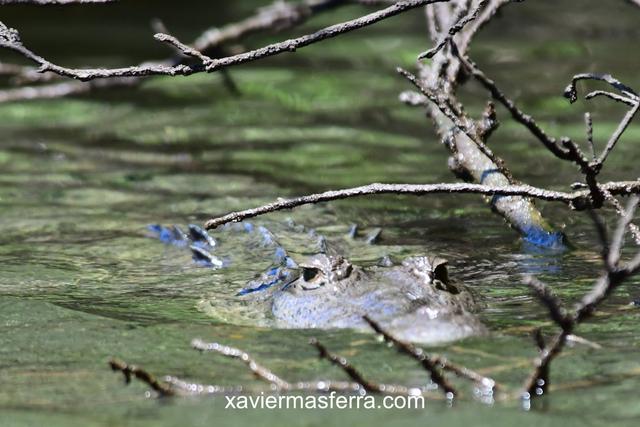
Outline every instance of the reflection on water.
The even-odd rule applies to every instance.
[[[137,384],[125,388],[104,363],[113,354],[157,372],[218,384],[258,384],[240,363],[191,352],[188,342],[195,337],[219,341],[245,349],[289,379],[340,378],[342,374],[318,360],[306,340],[314,335],[378,380],[421,386],[427,381],[422,370],[377,342],[373,336],[346,331],[284,331],[267,328],[263,310],[240,303],[235,293],[272,264],[272,255],[227,230],[213,232],[230,267],[216,270],[195,266],[188,251],[158,243],[147,235],[146,225],[201,223],[210,216],[256,205],[281,196],[374,182],[435,182],[451,180],[444,153],[421,114],[396,103],[397,93],[407,88],[392,69],[424,49],[419,13],[362,34],[333,43],[311,48],[271,63],[233,69],[232,74],[244,96],[231,97],[215,76],[152,80],[134,92],[115,91],[84,98],[0,105],[0,377],[0,413],[19,424],[110,425],[207,424],[220,421],[220,400],[158,402],[144,398],[145,387]],[[537,325],[552,334],[544,312],[522,285],[522,274],[535,274],[568,300],[581,297],[599,271],[599,257],[589,218],[554,205],[542,206],[549,219],[562,226],[576,248],[566,252],[540,251],[515,240],[515,236],[476,196],[383,197],[348,200],[275,214],[254,222],[270,229],[293,258],[313,252],[315,242],[283,229],[288,217],[327,236],[359,264],[375,263],[383,255],[439,254],[450,260],[452,275],[470,285],[484,302],[483,317],[492,332],[491,337],[466,341],[437,351],[507,383],[518,384],[535,352],[529,334]],[[570,74],[585,71],[612,71],[632,86],[640,87],[635,65],[622,51],[637,39],[637,18],[624,3],[607,5],[592,1],[577,11],[570,2],[541,1],[510,6],[499,26],[487,28],[474,51],[477,61],[553,131],[581,138],[583,112],[555,101]],[[637,336],[638,312],[625,305],[639,294],[630,283],[616,295],[596,322],[582,326],[579,334],[606,347],[604,352],[575,345],[553,368],[557,396],[523,418],[516,402],[487,408],[466,401],[456,403],[451,410],[435,402],[423,412],[384,413],[388,419],[454,425],[483,418],[492,425],[523,423],[627,421],[639,415],[634,393],[638,387]],[[558,165],[520,129],[506,121],[491,142],[522,181],[559,188],[577,179],[573,168]],[[606,179],[634,177],[634,131],[611,159]],[[352,222],[366,228],[383,227],[382,241],[376,246],[350,246],[344,238]],[[301,422],[315,424],[338,417],[364,423],[380,420],[373,412],[302,413]],[[595,136],[602,141],[619,113],[616,106],[595,104],[600,125]],[[13,24],[55,51],[43,36],[49,27],[27,26],[16,8],[8,16]],[[237,414],[245,420],[282,425],[281,412]],[[471,88],[469,109],[481,108],[486,94]],[[177,16],[175,23],[167,18],[173,30],[195,31]],[[228,15],[240,16],[252,7],[244,2]],[[592,22],[592,14],[599,17],[590,34],[581,23]],[[509,17],[531,23],[526,27],[509,25]],[[417,29],[415,35],[405,34],[408,22]],[[225,422],[234,423],[236,414],[225,413]],[[326,21],[337,21],[342,15],[325,16]],[[528,83],[520,88],[513,75]],[[83,22],[100,19],[89,13]]]

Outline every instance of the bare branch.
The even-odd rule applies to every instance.
[[[600,207],[604,200],[604,196],[598,184],[596,179],[608,155],[612,150],[635,116],[640,106],[640,99],[633,90],[609,75],[581,74],[574,76],[570,84],[565,90],[565,95],[572,103],[577,99],[576,82],[583,79],[592,79],[605,81],[625,95],[621,97],[607,92],[597,92],[621,102],[629,100],[633,103],[632,109],[628,111],[609,140],[604,150],[598,158],[590,162],[580,148],[568,137],[561,138],[559,142],[554,138],[550,137],[540,128],[532,117],[524,114],[497,86],[494,82],[490,79],[467,57],[460,54],[454,45],[453,52],[469,72],[500,102],[509,110],[515,120],[527,127],[554,155],[563,160],[570,160],[580,167],[591,193],[591,203],[593,207]],[[593,145],[592,124],[590,115],[586,115],[587,139],[593,154],[592,158],[595,158],[595,151]],[[593,92],[588,95],[597,96]]]
[[[570,327],[571,323],[571,319],[566,315],[561,302],[557,297],[545,284],[534,277],[530,276],[526,276],[524,279],[524,283],[530,286],[534,290],[537,297],[548,309],[552,319],[560,328],[564,330]]]
[[[620,260],[624,233],[632,219],[640,199],[635,195],[631,197],[623,216],[618,222],[617,228],[611,243],[603,240],[603,248],[605,272],[597,279],[589,293],[585,295],[575,307],[574,313],[570,316],[564,315],[559,308],[559,301],[554,297],[550,297],[546,286],[534,279],[534,288],[550,310],[551,316],[562,329],[551,342],[540,351],[540,356],[534,361],[534,370],[524,384],[525,397],[532,398],[541,395],[546,391],[549,381],[549,367],[554,358],[559,354],[577,326],[592,315],[599,305],[607,299],[616,288],[628,278],[640,272],[640,250],[630,262],[621,264]],[[600,220],[596,218],[596,223],[601,239],[606,239],[606,233]]]
[[[594,91],[587,94],[585,99],[591,99],[600,95],[608,97],[618,102],[622,102],[633,107],[627,112],[610,138],[601,154],[593,164],[589,166],[596,175],[599,172],[610,153],[637,113],[640,108],[640,96],[631,88],[608,74],[601,75],[599,74],[585,73],[573,76],[572,80],[565,90],[564,95],[572,103],[577,100],[577,92],[576,83],[581,80],[597,80],[606,82],[623,95],[619,95],[604,91]]]
[[[589,340],[577,335],[572,334],[567,336],[567,341],[572,343],[584,345],[593,349],[598,350],[603,349],[602,345],[601,345],[596,342]]]
[[[624,236],[629,225],[633,219],[633,217],[638,206],[638,197],[634,195],[630,198],[624,213],[620,219],[611,241],[607,267],[610,271],[616,268],[619,262],[624,241]]]
[[[460,61],[470,74],[483,86],[491,93],[492,97],[502,104],[511,114],[514,120],[526,127],[543,145],[557,157],[564,160],[568,159],[569,155],[568,152],[560,147],[556,139],[546,134],[533,118],[520,110],[516,105],[514,101],[509,98],[497,87],[496,83],[485,75],[477,66],[473,61],[458,52],[458,49],[454,51]]]
[[[295,391],[316,393],[323,392],[359,393],[364,390],[391,396],[421,396],[426,399],[434,398],[427,389],[420,387],[409,388],[403,385],[370,383],[362,379],[361,375],[345,360],[328,352],[324,346],[315,344],[321,353],[321,357],[326,358],[342,368],[357,381],[353,382],[325,380],[313,381],[302,381],[291,383],[280,378],[267,369],[257,363],[248,353],[235,348],[215,343],[205,343],[200,340],[194,340],[192,344],[198,351],[210,351],[241,360],[256,376],[270,384],[272,391],[296,392]],[[183,396],[224,395],[235,394],[240,392],[257,393],[265,390],[248,388],[241,386],[227,386],[211,385],[189,382],[173,376],[165,376],[161,382],[144,369],[131,365],[117,359],[111,359],[110,364],[113,370],[122,372],[128,384],[133,376],[148,385],[162,396],[171,396],[178,395]]]
[[[564,91],[564,96],[573,104],[577,99],[577,92],[576,83],[581,80],[594,80],[603,81],[607,83],[615,89],[621,92],[624,96],[636,101],[640,100],[639,96],[635,92],[634,90],[620,82],[609,74],[582,73],[573,76],[571,81]]]
[[[208,384],[204,384],[189,382],[173,376],[164,376],[163,381],[172,387],[173,390],[178,394],[186,396],[220,395],[225,395],[236,394],[246,390],[241,386],[223,386]]]
[[[387,332],[376,322],[367,316],[362,317],[371,327],[375,332],[383,336],[386,342],[393,344],[401,353],[408,355],[420,363],[421,365],[430,375],[432,382],[438,385],[446,395],[455,396],[456,391],[443,374],[437,364],[421,349],[417,348],[412,345],[399,340]]]
[[[488,186],[480,184],[463,183],[437,184],[391,184],[376,183],[368,185],[339,190],[334,190],[288,199],[281,199],[259,207],[230,213],[220,217],[209,219],[204,226],[208,229],[212,229],[229,222],[237,222],[253,217],[276,211],[290,209],[304,205],[367,195],[376,194],[421,195],[430,194],[481,194],[485,195],[526,196],[544,200],[561,202],[580,209],[585,205],[584,200],[591,194],[587,191],[577,191],[570,193],[547,190],[527,185],[495,186]],[[640,193],[640,181],[629,181],[627,182],[613,182],[604,184],[600,187],[607,190],[614,194],[629,194]]]
[[[194,51],[205,51],[217,48],[224,44],[236,41],[251,33],[267,30],[283,30],[302,23],[315,14],[348,3],[346,0],[305,0],[299,3],[285,2],[279,1],[269,6],[260,8],[256,14],[236,23],[229,24],[219,28],[214,28],[204,31],[192,44]],[[57,98],[72,95],[87,93],[95,89],[103,89],[122,86],[131,87],[140,83],[144,77],[97,79],[90,83],[76,82],[64,82],[32,87],[25,87],[0,91],[0,103],[21,100]],[[35,67],[14,66],[4,69],[11,72],[22,71],[15,76],[18,83],[29,82],[42,82],[62,77],[53,73],[39,73]],[[151,64],[169,66],[176,63],[176,59],[169,59],[164,61],[141,64],[146,66]],[[20,71],[14,67],[21,67]]]
[[[285,391],[302,391],[323,392],[327,391],[356,392],[363,388],[367,391],[390,395],[408,395],[423,394],[420,389],[411,389],[402,385],[386,384],[377,384],[364,380],[357,370],[344,359],[329,353],[317,340],[310,342],[319,350],[322,357],[341,367],[355,382],[333,381],[318,381],[290,383],[278,376],[268,369],[259,364],[247,353],[241,350],[231,347],[216,343],[206,343],[200,340],[193,340],[192,345],[196,350],[214,352],[243,361],[248,368],[259,378],[267,382],[271,385],[272,390]]]
[[[593,137],[593,124],[591,114],[587,111],[584,116],[586,132],[586,140],[589,147],[590,147],[592,158],[594,160],[596,159],[596,155]]]
[[[540,351],[540,355],[534,362],[534,369],[525,382],[524,387],[525,393],[524,398],[531,399],[540,396],[545,393],[548,388],[549,380],[549,368],[551,363],[562,350],[569,334],[564,330],[554,337],[550,344]]]
[[[212,28],[205,31],[192,43],[193,49],[203,51],[229,42],[238,40],[246,36],[260,31],[273,30],[279,31],[302,23],[314,14],[323,11],[346,4],[348,0],[304,0],[298,3],[278,1],[268,6],[260,8],[255,14],[238,22],[227,24],[220,28]]]
[[[451,26],[447,32],[447,35],[440,40],[434,48],[422,53],[418,57],[418,61],[427,58],[431,58],[438,52],[448,43],[452,40],[454,36],[458,33],[470,22],[477,18],[481,10],[485,8],[489,0],[481,0],[476,8],[472,10],[467,14],[459,19],[455,24]]]
[[[130,365],[123,361],[115,358],[114,358],[109,361],[110,366],[113,371],[119,371],[123,373],[127,384],[131,382],[131,378],[134,377],[145,383],[162,396],[173,396],[175,393],[171,386],[158,380],[151,374],[145,370],[134,365]]]
[[[367,392],[378,393],[382,392],[385,388],[380,385],[369,381],[364,378],[360,372],[343,357],[335,355],[327,350],[328,349],[315,338],[313,338],[308,342],[318,350],[320,358],[325,359],[342,369],[352,380],[362,386]]]
[[[195,58],[199,60],[206,65],[212,63],[213,59],[205,55],[199,51],[181,42],[176,38],[168,34],[162,33],[158,33],[154,35],[154,39],[163,42],[170,44],[185,55]]]
[[[610,138],[605,148],[602,152],[598,158],[596,163],[596,167],[601,167],[604,163],[612,150],[635,116],[640,108],[640,98],[631,109],[627,112],[622,120],[619,124],[615,131]]]
[[[63,67],[49,61],[38,55],[23,45],[17,31],[6,26],[0,22],[0,46],[19,53],[40,66],[39,72],[49,71],[63,76],[85,81],[101,78],[124,77],[135,77],[156,75],[185,76],[201,72],[214,72],[224,68],[288,52],[292,52],[300,48],[349,32],[365,27],[415,8],[430,4],[449,1],[450,0],[406,0],[393,4],[386,8],[355,19],[327,27],[311,34],[273,44],[251,51],[223,58],[216,59],[206,65],[190,65],[182,64],[174,65],[152,64],[110,69],[75,69]]]
[[[510,181],[514,181],[510,172],[504,165],[504,161],[493,153],[492,151],[476,133],[475,124],[470,121],[462,111],[462,107],[456,104],[453,100],[435,93],[424,85],[421,80],[411,73],[401,68],[397,68],[397,72],[403,76],[408,80],[443,113],[449,120],[475,143],[480,151],[496,165],[502,174],[506,176]]]
[[[5,63],[0,63],[0,75],[7,76],[13,76],[22,74],[26,72],[34,70],[34,68],[21,65]]]
[[[622,206],[620,202],[608,191],[604,190],[603,193],[607,201],[612,204],[615,209],[617,214],[621,217],[625,217],[625,210]],[[640,246],[640,229],[637,225],[633,223],[629,223],[628,227],[634,238],[636,245]]]
[[[96,4],[113,3],[119,0],[0,0],[0,5],[12,5],[19,4],[38,5],[42,6],[53,5],[60,5],[83,4]]]
[[[635,106],[636,102],[632,99],[627,97],[610,92],[601,90],[595,90],[585,95],[585,100],[590,100],[599,96],[607,97],[615,101],[631,106]]]
[[[215,352],[228,357],[239,359],[253,372],[255,376],[271,384],[272,388],[276,390],[290,390],[292,387],[290,383],[282,379],[271,371],[257,363],[248,353],[238,349],[217,343],[207,343],[198,339],[194,339],[191,344],[194,349],[205,352]]]
[[[477,138],[468,136],[464,131],[457,131],[451,127],[450,121],[437,105],[432,104],[427,107],[427,114],[432,119],[435,129],[443,144],[450,153],[449,168],[458,177],[465,180],[493,186],[509,186],[517,183],[509,172],[504,163],[500,164],[489,158],[477,144],[478,139],[484,143],[485,126],[469,118],[460,107],[456,109],[475,132]],[[493,211],[501,215],[526,240],[536,245],[557,247],[564,245],[565,237],[561,232],[555,231],[529,198],[517,196],[484,198],[490,204]],[[454,49],[453,44],[451,49],[442,50],[429,61],[418,62],[420,82],[427,88],[441,97],[448,103],[458,107],[460,104],[456,96],[457,86],[464,81],[466,75],[457,57],[451,53]],[[467,11],[478,4],[478,0],[458,0],[451,3],[432,5],[427,8],[427,16],[431,38],[437,41],[447,36],[446,31]],[[509,0],[490,0],[475,20],[465,26],[456,36],[456,45],[460,54],[464,55],[473,37],[495,14],[501,7],[509,3]],[[455,3],[456,7],[448,7]]]

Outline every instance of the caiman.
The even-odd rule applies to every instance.
[[[352,264],[337,248],[313,230],[296,225],[290,225],[309,239],[313,239],[316,253],[294,260],[267,228],[247,223],[227,227],[242,230],[258,239],[262,247],[273,249],[273,265],[237,293],[237,298],[248,304],[263,305],[274,326],[284,328],[348,328],[360,330],[370,330],[362,317],[367,315],[396,337],[403,340],[426,344],[438,344],[484,333],[485,328],[475,314],[477,303],[469,288],[449,277],[446,260],[436,256],[413,256],[396,263],[386,255],[377,264],[364,267]],[[224,268],[229,262],[214,255],[219,252],[217,241],[206,230],[191,224],[186,233],[176,226],[168,227],[153,225],[148,228],[165,243],[191,247],[195,262],[215,268]],[[379,231],[375,230],[366,239],[370,244],[378,238]],[[354,226],[349,233],[354,238],[357,230]]]

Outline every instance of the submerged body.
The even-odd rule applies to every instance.
[[[237,298],[249,305],[263,307],[274,326],[284,328],[348,328],[360,330],[371,330],[362,317],[367,315],[399,339],[428,344],[442,343],[484,333],[485,328],[475,315],[476,304],[472,295],[464,285],[453,282],[449,277],[445,260],[432,256],[409,257],[400,263],[394,263],[387,257],[378,265],[364,268],[352,264],[322,237],[312,232],[318,252],[297,262],[278,244],[274,236],[263,227],[256,227],[263,244],[275,246],[275,264],[237,293]],[[191,233],[189,244],[197,261],[211,260],[210,266],[218,268],[223,266],[211,252],[217,247],[210,236]],[[245,226],[243,230],[253,232],[254,228]],[[183,237],[185,233],[168,233]]]

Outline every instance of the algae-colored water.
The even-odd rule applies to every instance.
[[[288,379],[344,378],[340,371],[319,360],[307,341],[313,335],[378,381],[425,385],[428,379],[418,366],[378,342],[373,335],[344,331],[277,330],[259,326],[259,313],[238,303],[233,295],[259,266],[240,262],[218,272],[193,266],[187,253],[146,237],[146,224],[201,223],[210,216],[257,205],[278,197],[375,182],[429,183],[454,180],[446,168],[446,154],[420,111],[400,105],[396,95],[409,86],[393,72],[397,65],[411,67],[416,54],[427,48],[422,15],[418,10],[366,30],[282,56],[230,70],[243,96],[231,95],[217,75],[150,79],[139,89],[111,90],[77,98],[0,104],[0,426],[310,425],[340,424],[441,425],[632,425],[640,417],[639,311],[627,305],[640,295],[637,279],[630,281],[603,307],[602,316],[580,328],[580,335],[603,346],[601,351],[582,346],[571,347],[552,367],[553,392],[526,412],[517,400],[486,406],[467,397],[453,403],[428,402],[426,410],[225,411],[222,398],[160,400],[146,396],[147,387],[137,383],[127,386],[106,365],[111,355],[142,365],[151,372],[222,385],[261,386],[239,361],[193,352],[188,345],[195,336],[242,348]],[[350,223],[385,229],[379,250],[397,253],[437,253],[450,259],[452,275],[473,287],[486,303],[482,315],[492,335],[434,350],[517,388],[536,353],[529,332],[541,324],[551,333],[544,311],[521,284],[521,272],[535,272],[569,302],[583,294],[599,271],[596,241],[588,216],[555,205],[541,204],[546,215],[565,231],[577,249],[563,253],[544,253],[525,246],[476,196],[384,197],[347,200],[266,217],[259,222],[275,226],[287,217],[339,240]],[[585,71],[611,72],[630,86],[640,87],[635,56],[640,11],[621,1],[548,1],[512,4],[476,41],[471,53],[484,69],[552,132],[582,139],[584,102],[570,107],[560,94],[572,74]],[[167,53],[151,40],[148,19],[159,15],[174,33],[186,41],[204,28],[248,15],[260,2],[191,2],[180,9],[170,3],[142,2],[95,8],[2,8],[3,22],[21,29],[25,43],[60,62],[72,64],[124,64]],[[559,189],[580,178],[571,166],[560,164],[500,110],[503,126],[490,142],[522,181]],[[639,125],[631,126],[602,174],[608,179],[636,179]],[[604,101],[593,103],[596,143],[601,145],[625,110]],[[356,6],[314,18],[295,34],[362,13]],[[470,109],[480,111],[487,95],[471,84],[464,94]],[[285,36],[265,35],[249,38],[247,46],[256,46]],[[223,246],[230,259],[243,250],[229,237]],[[353,251],[358,262],[372,261],[378,253]],[[301,251],[292,241],[289,251]]]

